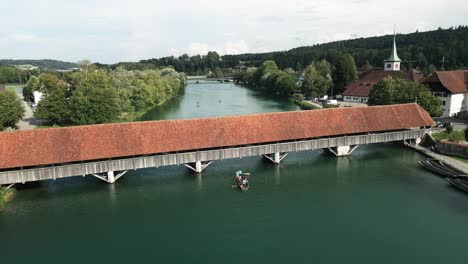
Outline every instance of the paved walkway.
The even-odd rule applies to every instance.
[[[320,104],[310,100],[303,100],[308,103],[309,103],[318,108],[322,108],[324,107]]]
[[[26,130],[35,129],[37,125],[40,125],[42,121],[34,117],[34,114],[32,109],[30,105],[24,101],[23,100],[23,104],[25,108],[25,115],[24,115],[22,120],[21,120],[16,124],[17,130]]]
[[[438,154],[428,149],[418,145],[407,145],[407,146],[416,150],[427,156],[441,161],[447,165],[453,168],[463,172],[464,174],[468,174],[468,163],[463,162],[450,157],[444,155]]]

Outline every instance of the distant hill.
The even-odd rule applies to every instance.
[[[18,60],[4,59],[0,59],[0,64],[19,66],[20,65],[30,65],[44,69],[57,70],[66,70],[68,69],[77,67],[77,63],[66,62],[62,61],[45,59],[41,60]]]
[[[393,39],[392,35],[372,37],[340,41],[295,48],[288,51],[282,51],[266,53],[257,53],[219,56],[215,52],[211,52],[204,56],[189,56],[185,54],[178,57],[171,57],[156,58],[133,63],[121,63],[110,66],[114,68],[120,66],[130,69],[139,69],[165,67],[170,66],[181,72],[199,75],[217,67],[224,68],[233,68],[240,64],[247,66],[259,66],[266,60],[274,60],[281,69],[290,67],[296,70],[301,70],[315,61],[326,59],[334,65],[337,58],[344,53],[350,53],[354,58],[358,67],[382,67],[385,59],[390,55]],[[397,35],[397,44],[399,57],[403,60],[402,68],[405,69],[417,67],[428,70],[441,67],[444,58],[444,68],[448,70],[468,67],[468,26],[460,26],[455,28],[440,29],[424,32],[417,32]]]

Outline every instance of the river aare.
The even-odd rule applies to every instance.
[[[0,211],[0,247],[1,263],[280,263],[444,263],[468,263],[468,196],[449,187],[445,180],[420,168],[416,162],[425,158],[419,154],[395,144],[380,144],[359,147],[351,156],[337,158],[316,150],[289,154],[278,166],[257,157],[216,161],[198,176],[183,165],[131,171],[111,186],[91,176],[69,178],[19,186],[15,199]],[[203,82],[188,84],[184,94],[148,112],[142,119],[147,120],[183,119],[270,112],[299,110],[294,104],[229,83]],[[239,169],[250,172],[250,190],[245,193],[233,188],[235,172]]]

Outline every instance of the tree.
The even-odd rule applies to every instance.
[[[394,100],[393,96],[395,92],[396,88],[396,83],[394,79],[392,78],[384,78],[384,79],[377,83],[370,92],[369,99],[369,105],[387,105],[394,104]]]
[[[292,95],[294,91],[295,91],[297,87],[296,84],[296,79],[292,76],[282,71],[281,71],[276,74],[275,75],[275,81],[273,87],[275,88],[273,88],[279,95],[288,96]]]
[[[0,129],[3,129],[7,127],[15,127],[16,123],[21,119],[24,114],[25,110],[21,100],[16,94],[12,91],[7,90],[7,91],[0,92]]]
[[[333,79],[335,83],[336,91],[338,94],[343,92],[346,86],[347,86],[358,79],[356,65],[353,57],[349,54],[344,54],[338,58],[335,68],[334,75]]]
[[[49,120],[54,124],[62,123],[69,119],[69,105],[66,93],[68,91],[65,89],[58,89],[50,91],[39,103],[35,115],[36,117]]]
[[[329,62],[325,60],[320,60],[315,66],[316,70],[318,74],[324,77],[327,77],[327,75],[330,75],[330,77],[332,73],[331,69],[331,65]]]
[[[328,77],[320,75],[317,69],[310,65],[306,69],[304,73],[304,80],[302,86],[302,91],[305,95],[319,97],[325,95],[330,87],[331,81]],[[321,64],[321,72],[329,76],[326,70],[326,65]]]
[[[99,70],[97,71],[90,71],[81,83],[81,87],[76,89],[70,98],[70,119],[73,123],[81,125],[92,124],[97,124],[115,121],[119,116],[121,112],[119,105],[119,101],[116,90],[113,87],[111,79],[106,73],[105,71]]]
[[[292,76],[296,76],[296,72],[290,67],[287,68],[283,70],[283,71],[288,74]]]
[[[384,105],[395,104],[412,103],[416,102],[427,111],[428,111],[431,116],[436,117],[441,115],[440,105],[440,101],[437,97],[433,96],[429,88],[414,82],[401,79],[395,79],[388,77],[382,80],[374,86],[370,93],[369,100],[369,105]]]
[[[67,85],[64,81],[59,79],[56,75],[47,73],[44,73],[39,75],[38,79],[39,81],[39,85],[35,84],[36,88],[34,89],[40,91],[47,95],[48,94],[52,93],[53,91],[67,89]]]
[[[223,74],[220,68],[218,67],[216,67],[214,71],[214,77],[217,78],[223,78]]]

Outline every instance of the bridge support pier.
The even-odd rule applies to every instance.
[[[351,155],[358,147],[360,145],[355,145],[353,146],[343,146],[328,148],[329,152],[330,152],[336,156],[336,157],[347,156]]]
[[[280,164],[280,163],[288,154],[289,153],[285,153],[277,152],[278,153],[268,154],[264,155],[265,158],[269,160],[275,164]]]
[[[109,172],[101,174],[93,174],[91,175],[97,178],[110,184],[112,184],[114,183],[125,174],[127,173],[127,171],[123,171],[119,173],[115,174],[115,172],[113,171],[109,171]]]
[[[210,165],[213,161],[211,161],[204,163],[200,161],[197,161],[197,162],[189,164],[184,164],[186,167],[193,171],[197,173],[200,173]]]

